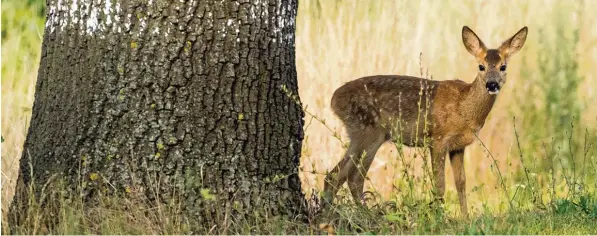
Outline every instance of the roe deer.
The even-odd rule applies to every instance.
[[[336,90],[330,103],[334,112],[343,122],[350,140],[350,145],[343,158],[338,164],[326,177],[324,186],[325,200],[331,203],[339,188],[346,180],[355,202],[360,203],[365,177],[380,146],[385,142],[394,139],[405,145],[413,147],[422,147],[426,141],[430,149],[433,178],[433,195],[436,200],[443,201],[445,189],[445,155],[449,155],[463,217],[468,217],[465,191],[466,187],[463,158],[465,148],[474,141],[494,104],[497,95],[506,81],[506,67],[509,57],[521,49],[525,42],[528,30],[526,26],[495,49],[487,49],[485,45],[471,29],[464,25],[462,29],[462,38],[465,48],[477,59],[479,72],[471,84],[458,80],[435,81],[416,77],[393,75],[381,75],[364,77],[347,83]],[[421,114],[428,114],[428,119],[423,122]]]

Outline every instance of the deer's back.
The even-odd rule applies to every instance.
[[[409,144],[409,140],[414,141],[417,134],[422,139],[426,116],[429,125],[431,116],[431,101],[433,92],[437,86],[437,81],[428,80],[416,77],[393,75],[378,75],[365,77],[351,81],[342,86],[335,91],[331,102],[331,106],[334,112],[343,122],[348,130],[357,130],[369,127],[383,127],[389,135],[399,131],[406,144]],[[419,131],[416,130],[419,123]]]

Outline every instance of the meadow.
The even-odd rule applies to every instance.
[[[365,187],[371,193],[370,210],[355,208],[345,190],[335,210],[339,217],[330,220],[338,233],[400,233],[597,234],[597,26],[597,19],[590,9],[597,9],[597,1],[535,0],[511,2],[494,0],[429,1],[301,0],[299,4],[296,35],[296,61],[300,97],[307,113],[300,174],[306,195],[321,191],[326,172],[335,166],[343,154],[347,140],[342,126],[330,108],[330,100],[334,90],[346,82],[363,76],[379,74],[399,74],[428,77],[437,80],[459,79],[471,83],[478,71],[476,62],[463,46],[461,36],[462,25],[468,25],[490,47],[495,47],[525,25],[530,29],[524,48],[508,62],[508,80],[476,141],[465,152],[465,163],[470,219],[460,219],[457,196],[450,167],[446,169],[446,202],[442,211],[421,206],[428,194],[429,182],[424,170],[424,152],[391,143],[382,146],[369,172]],[[1,171],[3,216],[12,196],[30,117],[44,28],[43,1],[2,0],[2,166]],[[123,216],[123,209],[98,210],[98,216],[92,219],[83,217],[75,204],[61,216],[64,223],[57,233],[182,233],[185,228],[165,214],[145,215],[147,209],[130,210]],[[310,234],[324,232],[279,219],[266,219],[256,226],[251,222],[238,222],[230,227],[205,230],[212,233],[281,233]],[[23,233],[44,232],[40,229],[23,229]]]

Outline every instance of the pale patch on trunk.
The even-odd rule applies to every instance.
[[[118,24],[120,20],[119,14],[121,10],[120,4],[117,0],[114,4],[111,0],[105,0],[101,1],[95,0],[58,0],[53,4],[49,4],[48,13],[45,27],[50,33],[61,32],[71,27],[76,28],[83,34],[92,36],[99,32],[105,32],[110,30],[121,33],[122,29]],[[130,30],[130,18],[125,25],[127,31]],[[141,20],[141,28],[146,25]],[[131,18],[130,13],[126,17]]]

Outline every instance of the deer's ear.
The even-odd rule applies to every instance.
[[[523,46],[526,40],[527,34],[529,29],[525,26],[520,30],[513,36],[507,40],[503,42],[501,46],[499,48],[500,53],[506,57],[508,57],[519,51]]]
[[[469,53],[476,57],[482,57],[482,56],[487,50],[487,49],[484,44],[479,38],[469,27],[465,26],[464,26],[462,30],[462,37],[464,45]]]

